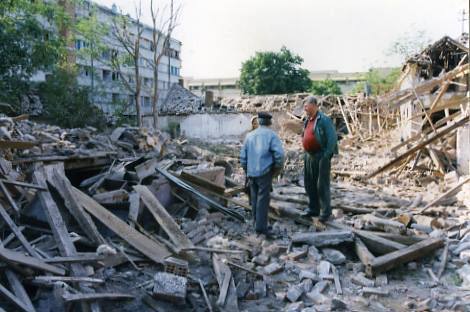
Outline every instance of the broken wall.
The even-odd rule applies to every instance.
[[[470,124],[466,124],[468,125],[462,127],[457,130],[457,144],[456,148],[457,152],[457,170],[460,175],[470,175]]]

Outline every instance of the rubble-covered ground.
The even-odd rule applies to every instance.
[[[395,157],[388,152],[397,143],[397,133],[390,131],[364,142],[345,137],[340,144],[340,154],[333,159],[332,202],[334,217],[326,226],[304,216],[307,204],[302,175],[302,154],[295,129],[280,129],[287,156],[285,173],[275,183],[272,195],[270,221],[274,236],[269,238],[254,234],[247,197],[242,191],[245,177],[238,163],[240,140],[224,140],[205,142],[180,139],[171,140],[164,133],[128,127],[118,128],[109,133],[99,134],[93,129],[62,129],[22,120],[4,118],[0,122],[2,130],[1,184],[0,213],[3,221],[0,254],[2,262],[0,307],[8,311],[46,311],[79,310],[89,308],[105,311],[306,311],[468,311],[470,306],[470,190],[467,183],[457,195],[422,212],[423,207],[459,182],[455,174],[448,174],[443,181],[425,172],[398,170],[367,180],[360,177]]]

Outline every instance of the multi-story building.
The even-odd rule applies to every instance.
[[[203,96],[206,91],[212,91],[215,97],[238,97],[242,95],[239,85],[239,78],[224,78],[202,79],[195,79],[191,77],[188,77],[184,79],[185,87],[197,95]],[[326,71],[311,71],[309,74],[309,78],[313,81],[331,80],[336,82],[340,88],[343,94],[347,94],[351,92],[358,82],[362,82],[366,80],[365,76],[367,72],[353,72],[343,73],[336,70],[328,70]],[[374,68],[383,74],[388,74],[393,68]]]
[[[113,27],[113,20],[120,14],[115,6],[109,8],[95,3],[89,0],[85,0],[73,6],[69,11],[74,14],[75,20],[95,14],[99,23],[104,25],[106,30],[100,41],[106,48],[101,50],[101,55],[93,59],[93,67],[90,57],[86,57],[79,51],[91,44],[82,37],[76,36],[74,45],[69,47],[73,56],[71,60],[77,64],[79,70],[78,83],[83,86],[92,87],[93,102],[97,105],[106,113],[111,113],[124,105],[129,108],[127,112],[131,114],[135,112],[134,95],[124,85],[123,79],[130,80],[132,86],[135,82],[135,75],[132,67],[121,66],[121,73],[127,77],[122,77],[111,65],[111,58],[117,55],[123,55],[127,52],[114,35]],[[141,36],[139,64],[140,74],[142,78],[141,99],[142,114],[148,114],[152,112],[151,101],[154,80],[152,63],[154,50],[163,51],[162,43],[155,47],[152,40],[153,28],[142,23],[143,31]],[[158,67],[158,84],[159,104],[165,99],[172,84],[179,82],[180,78],[181,60],[180,56],[181,42],[171,37]],[[131,35],[136,34],[137,28],[137,21],[129,17],[130,22],[129,31]],[[34,76],[40,79],[44,74]],[[92,71],[94,74],[92,80]]]

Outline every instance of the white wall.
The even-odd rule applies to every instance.
[[[469,123],[462,127],[457,130],[457,170],[460,175],[470,175],[470,123]]]
[[[239,137],[241,136],[251,129],[251,114],[244,114],[240,113],[230,114],[209,114],[195,114],[183,116],[160,116],[159,119],[161,129],[168,130],[171,124],[175,123],[179,124],[181,136],[182,135],[189,138],[210,139],[225,137]]]

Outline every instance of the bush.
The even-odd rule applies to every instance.
[[[76,74],[73,70],[60,68],[56,70],[49,76],[45,82],[39,85],[39,94],[44,107],[44,116],[49,122],[65,128],[71,128],[91,126],[101,129],[106,125],[106,120],[102,111],[90,102],[89,92],[88,88],[79,86],[76,79]]]

